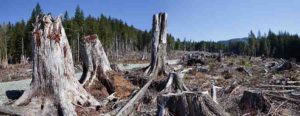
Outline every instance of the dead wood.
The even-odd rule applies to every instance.
[[[262,90],[263,93],[290,93],[296,91],[294,90]]]
[[[20,63],[23,64],[23,65],[28,63],[28,61],[23,54],[21,57]]]
[[[7,58],[3,58],[1,62],[3,62],[1,64],[1,68],[5,68],[3,69],[7,68],[8,64],[8,62]]]
[[[13,103],[13,106],[23,106],[32,110],[26,111],[31,113],[31,115],[66,115],[70,116],[72,115],[76,115],[75,108],[75,104],[84,107],[91,107],[97,110],[102,104],[99,102],[92,96],[83,88],[75,77],[74,66],[71,52],[67,37],[61,21],[61,17],[53,18],[50,14],[46,15],[40,15],[36,16],[36,21],[34,25],[33,36],[34,40],[33,49],[34,56],[33,57],[33,72],[32,81],[28,90],[26,90],[20,98]]]
[[[123,106],[121,110],[120,108],[120,111],[115,115],[118,116],[122,116],[126,115],[125,116],[130,114],[133,110],[137,103],[144,95],[148,88],[151,84],[153,80],[154,79],[150,79],[139,91],[140,92],[136,93],[136,95],[132,97],[124,107]]]
[[[145,68],[144,75],[149,78],[147,83],[142,87],[136,95],[131,98],[127,104],[123,107],[121,109],[116,115],[119,116],[124,115],[128,115],[132,112],[135,107],[137,103],[144,95],[148,88],[151,84],[153,81],[155,77],[156,79],[159,73],[167,74],[168,70],[166,66],[166,57],[167,37],[167,14],[165,13],[158,13],[160,14],[155,14],[153,17],[152,31],[153,33],[152,42],[151,61],[148,67]]]
[[[107,91],[108,94],[112,94],[115,90],[115,88],[111,80],[108,76],[108,71],[112,71],[109,60],[108,59],[103,47],[96,34],[92,35],[89,35],[84,37],[81,42],[80,47],[81,53],[81,58],[83,62],[83,73],[79,81],[84,87],[84,88],[89,89],[96,88],[100,90]]]
[[[288,70],[292,69],[292,63],[284,60],[284,62],[280,64],[276,67],[276,71],[281,71]]]
[[[167,74],[167,67],[165,66],[166,62],[166,58],[167,54],[166,50],[167,44],[167,14],[165,13],[158,13],[160,14],[155,14],[153,17],[152,31],[153,31],[152,43],[151,60],[150,64],[146,69],[145,74],[148,75],[154,75],[155,78],[158,74],[158,73],[162,72],[166,74]]]
[[[173,93],[177,93],[185,91],[189,91],[189,90],[184,83],[182,79],[183,78],[183,74],[181,73],[170,73],[168,79],[167,84],[166,82],[165,88],[160,92],[165,93],[169,93],[169,92]]]
[[[249,91],[244,91],[243,96],[240,101],[239,104],[240,109],[245,113],[249,113],[249,112],[253,115],[254,115],[258,112],[257,111],[265,112],[263,113],[268,113],[269,109],[270,109],[271,105],[266,99],[263,95],[262,92],[254,90],[247,90]]]
[[[222,57],[224,57],[223,52],[221,49],[218,54],[218,59],[217,57],[218,62],[222,62],[224,58]]]
[[[236,70],[240,72],[245,72],[248,76],[252,76],[252,73],[244,67],[242,65],[240,68],[239,66]]]
[[[276,98],[282,100],[286,100],[290,102],[297,103],[295,104],[300,104],[300,100],[292,98],[285,97],[277,95],[271,94],[266,93],[265,95]]]
[[[168,81],[165,88],[161,93],[162,93],[157,99],[157,108],[158,106],[157,115],[159,116],[163,116],[167,114],[169,114],[179,116],[200,116],[198,115],[210,116],[215,115],[220,116],[224,116],[228,115],[222,107],[215,102],[213,100],[208,94],[199,93],[191,92],[189,90],[185,85],[182,80],[183,76],[183,74],[171,73],[169,76]]]
[[[290,88],[300,88],[300,86],[288,85],[260,85],[257,87],[268,88],[287,88],[285,89]]]
[[[187,61],[186,65],[189,66],[194,66],[198,64],[203,65],[207,63],[204,61],[204,60],[196,58],[189,58]]]

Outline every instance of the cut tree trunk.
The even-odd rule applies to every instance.
[[[218,62],[222,62],[223,60],[223,51],[221,49],[218,54],[218,60],[217,58]]]
[[[147,54],[146,47],[144,47],[141,60],[146,60],[147,58]]]
[[[80,50],[81,48],[81,58],[83,62],[83,74],[80,80],[79,81],[84,87],[85,88],[90,89],[95,87],[98,86],[97,88],[102,90],[107,91],[108,94],[112,94],[115,90],[115,89],[112,82],[109,78],[107,73],[112,70],[111,66],[103,47],[96,34],[92,35],[91,35],[84,37],[81,43]]]
[[[2,62],[2,67],[0,68],[7,68],[8,64],[8,62],[7,58],[3,58],[1,62]]]
[[[256,115],[257,113],[257,111],[262,111],[260,112],[268,113],[269,110],[271,106],[269,102],[267,102],[267,101],[263,95],[262,92],[254,90],[247,90],[249,91],[244,91],[243,96],[240,101],[239,106],[241,110],[245,113],[249,113],[253,115]]]
[[[55,19],[49,14],[47,15],[39,15],[36,17],[36,21],[34,25],[33,36],[34,40],[33,49],[34,54],[33,58],[33,72],[32,81],[29,89],[25,91],[21,97],[13,103],[13,106],[23,106],[27,108],[31,108],[33,110],[29,110],[23,115],[65,115],[69,116],[76,115],[75,106],[90,107],[95,109],[99,109],[102,104],[99,102],[85,90],[74,76],[74,66],[71,52],[67,37],[61,21],[61,16]]]
[[[153,16],[152,32],[153,31],[152,43],[151,60],[150,64],[146,69],[145,74],[148,75],[156,75],[160,72],[162,71],[166,71],[165,66],[166,61],[166,57],[167,37],[167,14],[165,13],[160,13]]]
[[[187,87],[185,85],[182,80],[183,76],[183,74],[171,73],[169,76],[168,82],[166,84],[166,88],[162,91],[162,95],[158,96],[157,101],[157,108],[158,106],[157,115],[160,116],[164,116],[169,114],[177,116],[214,116],[212,115],[221,116],[226,116],[228,115],[222,107],[215,102],[213,100],[208,94],[198,93],[193,92],[189,91]]]
[[[28,63],[24,55],[22,55],[21,58],[21,62],[19,63],[23,64],[27,64]]]

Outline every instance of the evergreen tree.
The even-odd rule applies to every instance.
[[[253,30],[251,30],[248,37],[249,51],[249,55],[254,56],[256,56],[256,38],[253,32],[251,31]]]

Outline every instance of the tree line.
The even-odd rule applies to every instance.
[[[270,57],[279,58],[290,59],[299,61],[300,59],[300,53],[299,55],[298,51],[300,48],[300,37],[296,34],[291,34],[287,32],[278,32],[277,34],[270,30],[266,33],[262,35],[260,31],[255,35],[252,30],[247,37],[240,40],[234,40],[236,41],[229,40],[228,44],[225,44],[221,42],[213,42],[205,41],[197,42],[185,41],[181,42],[178,39],[175,43],[175,49],[182,50],[200,51],[217,52],[221,50],[228,53],[233,53],[238,55],[259,56]]]
[[[92,15],[85,16],[83,11],[78,5],[75,10],[75,16],[69,16],[69,13],[66,11],[62,17],[63,19],[63,25],[64,27],[71,46],[74,60],[78,62],[79,60],[79,45],[82,38],[87,35],[92,34],[97,34],[105,50],[110,53],[114,54],[123,55],[129,52],[134,51],[150,51],[151,45],[150,46],[152,36],[151,35],[151,31],[136,29],[133,25],[129,25],[125,22],[120,19],[112,18],[110,16],[106,16],[102,14],[98,17],[90,16]],[[9,23],[0,25],[0,58],[8,57],[10,63],[17,63],[20,61],[20,57],[24,55],[31,58],[32,50],[32,33],[33,27],[32,25],[35,21],[36,16],[43,13],[41,6],[38,3],[35,8],[34,8],[28,21],[23,20],[19,21],[14,24],[9,22]],[[168,50],[174,49],[174,38],[171,34],[167,34],[168,46]],[[149,24],[151,24],[151,20],[149,20]]]
[[[251,30],[248,37],[248,41],[244,42],[230,42],[228,46],[228,51],[231,51],[237,54],[243,55],[258,56],[273,57],[278,58],[293,59],[300,60],[300,54],[298,54],[297,50],[300,49],[300,39],[298,35],[296,34],[291,34],[287,32],[278,32],[277,34],[269,30],[268,34],[261,35],[260,31],[256,36]]]
[[[78,5],[75,10],[75,15],[70,17],[67,11],[63,14],[63,24],[71,46],[74,61],[79,62],[79,57],[80,53],[79,49],[80,39],[85,36],[91,34],[97,34],[104,47],[105,51],[110,55],[116,56],[120,55],[121,56],[132,51],[139,51],[150,52],[151,45],[152,31],[136,29],[133,25],[129,25],[125,22],[119,19],[113,18],[102,14],[98,17],[90,16],[92,15],[85,16],[83,11]],[[205,51],[212,52],[218,52],[221,50],[225,52],[235,53],[239,55],[260,56],[283,58],[289,59],[294,58],[300,61],[300,54],[296,53],[300,46],[300,37],[296,34],[291,34],[287,32],[280,32],[277,34],[270,30],[268,33],[263,35],[259,32],[255,35],[251,30],[245,41],[229,41],[228,45],[220,42],[208,41],[195,41],[176,38],[170,34],[167,34],[167,50]],[[31,58],[32,50],[32,33],[33,27],[32,25],[35,21],[35,17],[43,12],[41,7],[38,3],[35,8],[34,8],[28,21],[22,20],[15,23],[0,24],[0,60],[6,58],[8,59],[9,63],[18,63],[22,55],[24,55]],[[148,24],[151,24],[150,19]]]

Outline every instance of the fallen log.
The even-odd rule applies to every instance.
[[[148,88],[151,84],[153,80],[154,79],[150,79],[139,91],[134,97],[130,99],[126,105],[115,115],[118,116],[126,116],[130,114],[133,110],[138,101],[143,97]]]
[[[292,63],[287,61],[283,60],[283,63],[282,63],[276,67],[276,71],[281,71],[288,70],[292,69],[292,65],[293,67]]]
[[[295,91],[293,90],[262,90],[263,93],[289,93]]]
[[[284,100],[285,100],[296,103],[296,104],[300,104],[300,100],[295,99],[286,97],[278,96],[279,95],[270,94],[266,93],[265,95],[279,99]]]
[[[300,88],[300,86],[296,86],[292,85],[288,86],[290,85],[260,85],[257,87],[266,88]]]
[[[287,84],[295,84],[300,83],[300,81],[287,81]]]

